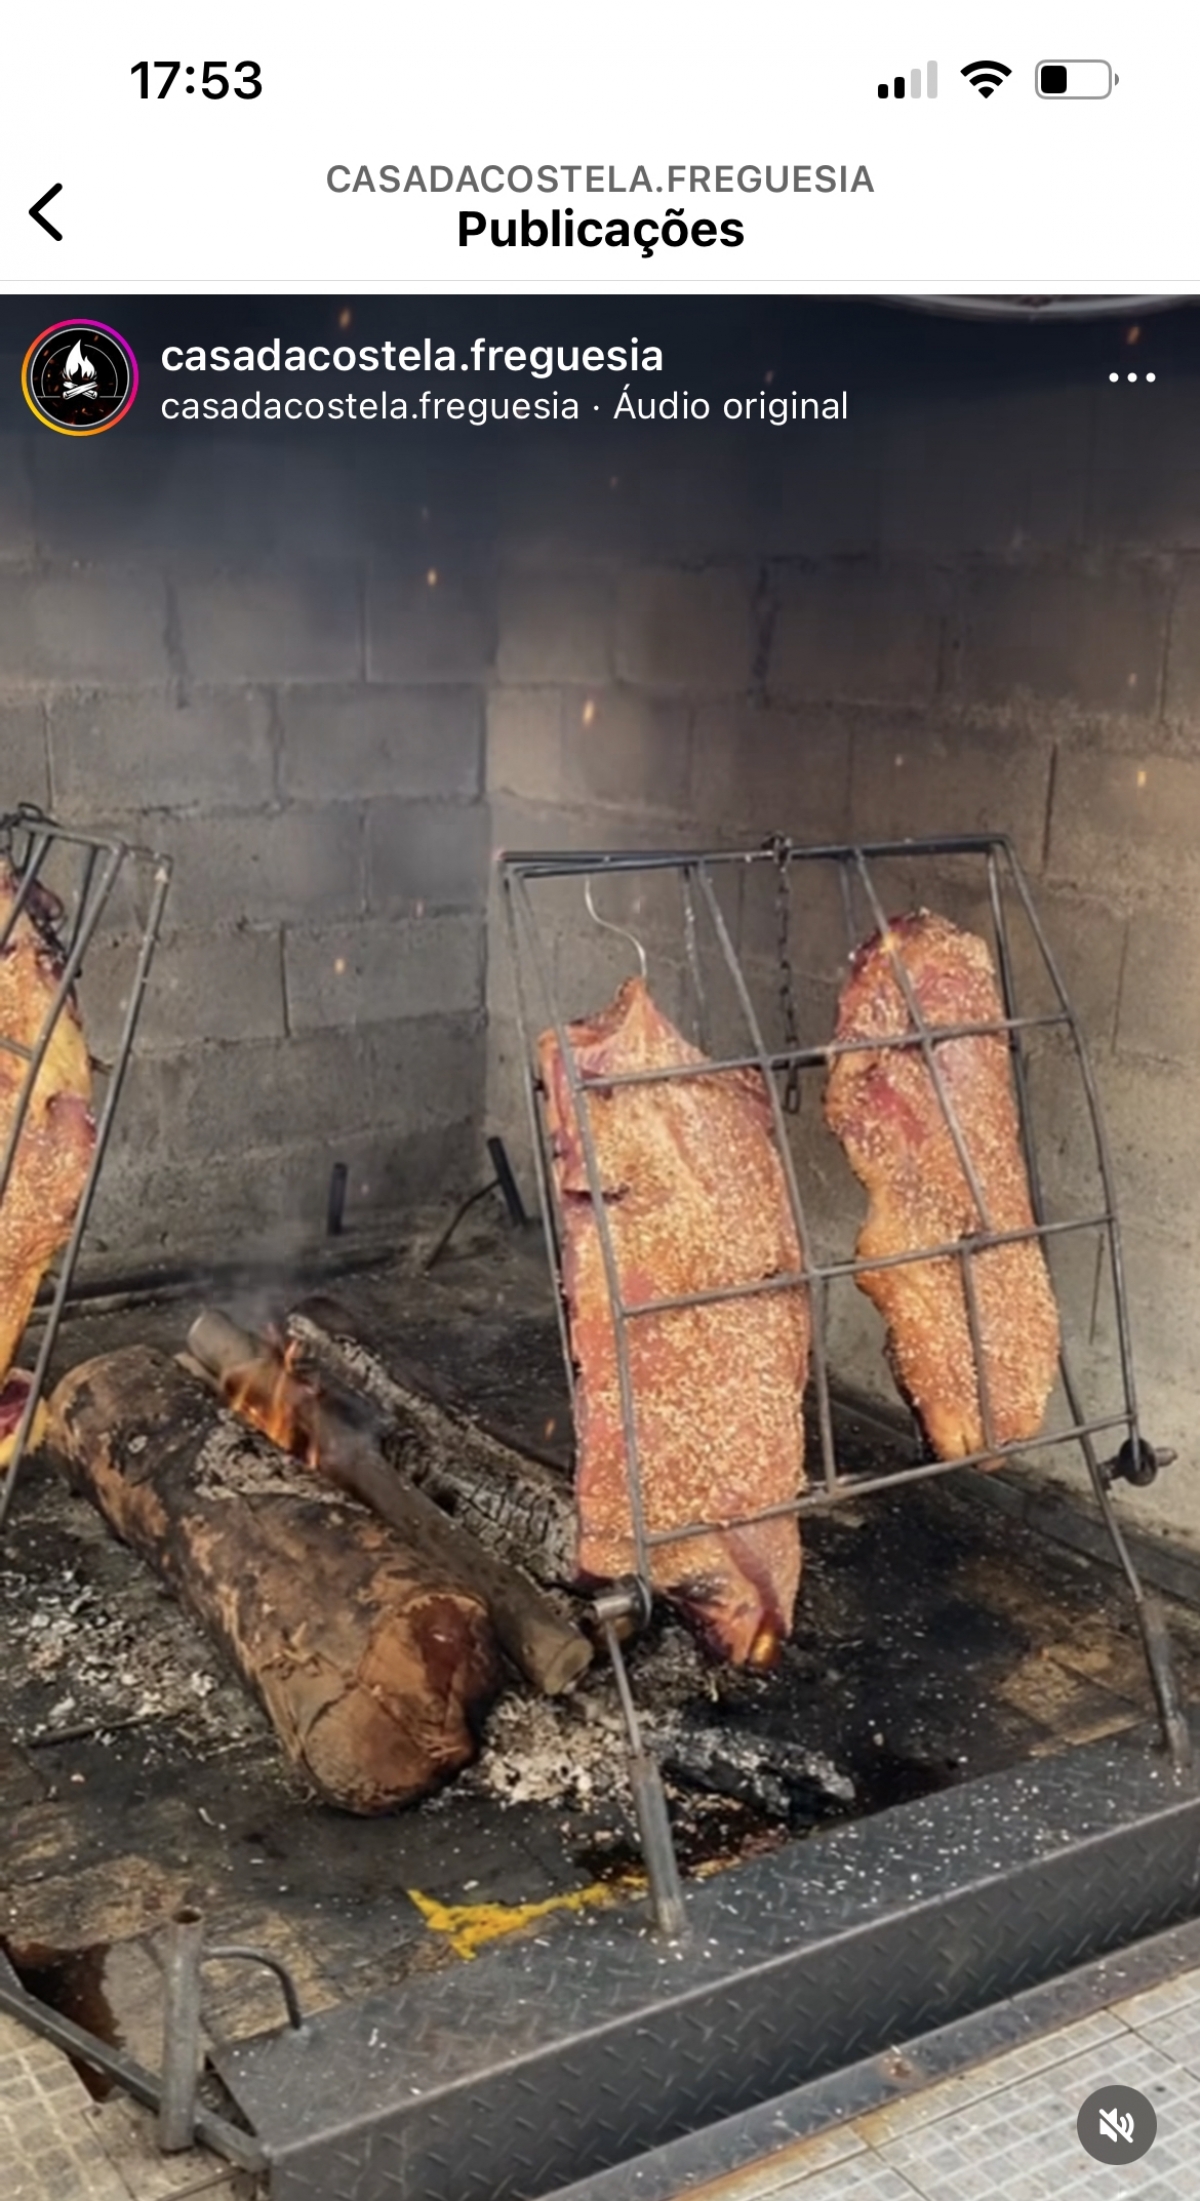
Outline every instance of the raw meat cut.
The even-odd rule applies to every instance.
[[[605,1086],[606,1075],[706,1061],[656,1008],[643,979],[630,979],[601,1014],[567,1028],[573,1056],[584,1085],[621,1294],[626,1304],[760,1280],[801,1267],[766,1091],[757,1072],[729,1072],[642,1086]],[[800,1287],[635,1318],[626,1324],[645,1519],[651,1533],[696,1522],[724,1524],[792,1500],[804,1484],[802,1401],[809,1344],[808,1293]],[[538,1046],[563,1226],[563,1276],[576,1381],[578,1572],[582,1579],[607,1580],[636,1571],[613,1318],[580,1133],[557,1039],[547,1032]],[[800,1573],[800,1539],[795,1515],[727,1527],[652,1548],[652,1585],[679,1605],[712,1652],[738,1663],[766,1664],[790,1629]]]
[[[43,1274],[68,1237],[88,1173],[94,1142],[89,1058],[73,997],[64,1004],[35,1078],[7,1185],[0,1199],[0,1469],[11,1451],[24,1400],[23,1377],[12,1366]],[[0,1165],[15,1124],[29,1061],[14,1049],[35,1050],[61,978],[62,961],[53,926],[62,913],[56,899],[35,883],[0,953]],[[0,861],[0,935],[12,914],[19,884],[10,866]]]
[[[941,916],[922,909],[898,918],[858,949],[840,999],[835,1039],[876,1043],[836,1057],[825,1089],[825,1115],[871,1199],[856,1251],[860,1259],[901,1254],[957,1240],[984,1227],[999,1232],[1031,1228],[1034,1221],[1010,1074],[1008,1041],[1003,1032],[938,1041],[936,1060],[987,1210],[980,1217],[921,1048],[894,1045],[914,1028],[892,960],[900,957],[928,1028],[997,1022],[1004,1012],[988,945]],[[936,1455],[946,1460],[987,1450],[961,1260],[945,1257],[860,1274],[857,1281],[886,1319],[890,1362],[899,1387],[919,1415]],[[1032,1239],[970,1255],[994,1442],[1026,1440],[1039,1430],[1055,1374],[1059,1343],[1058,1312],[1040,1242]]]

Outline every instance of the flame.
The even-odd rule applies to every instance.
[[[223,1385],[225,1399],[230,1408],[284,1450],[314,1470],[321,1464],[316,1436],[302,1427],[297,1395],[315,1396],[315,1387],[295,1373],[301,1347],[295,1339],[286,1343],[281,1356],[258,1360],[230,1371]]]
[[[96,376],[96,368],[83,352],[81,340],[77,339],[66,360],[64,371],[65,381],[72,382],[79,380],[94,381]]]

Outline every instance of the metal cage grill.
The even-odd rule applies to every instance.
[[[38,1299],[47,1307],[8,1473],[0,1477],[0,1533],[10,1511],[88,1222],[138,1024],[145,987],[169,889],[171,864],[167,857],[108,836],[95,836],[58,825],[32,804],[0,816],[0,856],[14,875],[15,890],[7,915],[0,919],[0,956],[4,953],[23,913],[56,906],[54,955],[55,987],[32,1048],[0,1031],[0,1046],[26,1064],[10,1118],[0,1121],[0,1254],[2,1258],[4,1205],[36,1083],[60,1018],[69,1013],[89,949],[105,916],[117,907],[118,886],[131,887],[138,933],[134,970],[113,1059],[110,1064],[92,1064],[99,1103],[90,1165],[67,1243]]]
[[[526,1097],[568,1381],[575,1382],[562,1268],[563,1229],[536,1057],[537,1035],[550,1030],[556,1039],[579,1136],[613,1328],[630,1521],[642,1609],[648,1606],[652,1553],[662,1544],[829,1506],[959,1469],[1075,1445],[1134,1598],[1166,1740],[1177,1766],[1189,1752],[1161,1609],[1141,1585],[1112,1503],[1113,1478],[1147,1482],[1163,1461],[1141,1435],[1111,1158],[1093,1072],[1078,1021],[1015,852],[1005,835],[961,835],[915,841],[800,847],[778,837],[758,848],[660,852],[507,853],[500,857]],[[602,1089],[759,1072],[764,1085],[800,1263],[787,1273],[665,1297],[629,1298],[623,1292],[590,1118],[590,1092],[573,1051],[564,994],[582,916],[648,961],[641,926],[648,927],[665,985],[702,1050],[700,1062],[604,1075]],[[680,1309],[778,1291],[807,1292],[811,1310],[810,1399],[818,1459],[811,1483],[794,1499],[734,1518],[648,1528],[630,1339],[633,1324]],[[952,1240],[863,1260],[833,1241],[821,1246],[809,1207],[813,1175],[800,1093],[849,1050],[892,1048],[919,1052],[974,1205],[978,1227]],[[958,1263],[976,1374],[982,1447],[952,1460],[923,1456],[881,1474],[852,1473],[840,1465],[831,1375],[836,1352],[830,1300],[865,1273],[935,1260]],[[1039,1434],[1010,1443],[996,1439],[974,1266],[982,1253],[1025,1240],[1039,1242],[1050,1266],[1083,1244],[1107,1286],[1116,1348],[1117,1394],[1102,1411],[1089,1411],[1075,1347],[1061,1325],[1058,1389]],[[888,893],[912,910],[926,875],[935,878],[938,901],[968,908],[992,949],[1003,1014],[985,1023],[929,1023],[889,928]],[[1034,1222],[1027,1230],[997,1230],[938,1056],[945,1041],[994,1036],[1006,1044]],[[895,1039],[831,1039],[832,948],[809,952],[803,921],[819,907],[824,936],[831,908],[840,911],[839,970],[867,935],[879,936],[907,1012],[908,1029]],[[1065,1114],[1087,1125],[1094,1188],[1048,1200],[1032,1091],[1040,1051],[1076,1094]],[[782,1003],[781,1033],[767,1036],[771,1007],[760,946],[746,909],[765,884],[775,893],[781,919],[770,987]],[[802,1031],[795,972],[822,962],[827,974]],[[601,917],[593,897],[600,884],[618,916]]]

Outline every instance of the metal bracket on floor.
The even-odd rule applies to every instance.
[[[593,1601],[592,1612],[611,1661],[628,1740],[628,1771],[656,1929],[667,1939],[678,1942],[686,1935],[686,1913],[661,1771],[656,1759],[645,1747],[622,1648],[622,1636],[647,1625],[651,1602],[648,1586],[637,1576],[613,1584]]]
[[[115,2082],[129,2097],[161,2115],[165,2082],[122,2051],[105,2042],[26,1991],[9,1963],[0,1957],[0,2010],[63,2052],[69,2059]],[[257,2172],[266,2167],[266,2155],[254,2133],[240,2128],[210,2110],[195,2103],[195,2068],[192,2075],[193,2105],[188,2146],[196,2141],[239,2169]]]
[[[291,2030],[301,2035],[306,2028],[294,1980],[283,1962],[249,1946],[204,1946],[204,1921],[201,1912],[186,1906],[175,1913],[168,1926],[164,1972],[163,2076],[158,2111],[158,2146],[166,2154],[190,2148],[199,2128],[197,2085],[200,2060],[200,1984],[202,1964],[211,1961],[250,1961],[271,1970],[281,1985]]]

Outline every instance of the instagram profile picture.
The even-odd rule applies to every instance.
[[[96,435],[114,427],[130,411],[138,389],[138,366],[131,346],[115,329],[95,321],[66,321],[47,328],[31,344],[23,362],[21,381],[25,399],[40,423],[56,432],[77,437]]]

